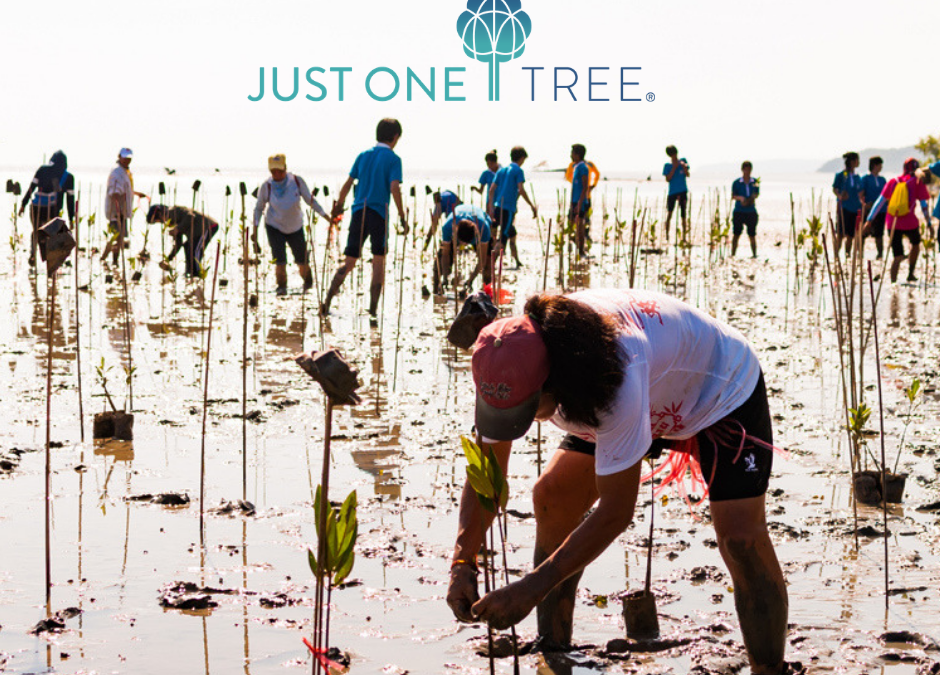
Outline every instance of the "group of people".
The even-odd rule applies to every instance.
[[[888,180],[881,175],[884,163],[882,157],[874,156],[869,159],[869,173],[863,177],[859,177],[860,155],[855,151],[843,154],[844,170],[835,174],[832,189],[837,198],[837,209],[835,251],[840,252],[844,241],[846,256],[852,252],[856,236],[860,236],[859,251],[866,237],[871,237],[875,241],[878,259],[883,258],[884,238],[887,231],[893,258],[889,273],[892,283],[897,282],[903,260],[908,260],[907,282],[918,281],[915,271],[922,241],[920,223],[916,214],[916,205],[920,206],[928,233],[933,236],[928,187],[933,177],[940,174],[940,161],[923,168],[917,159],[909,158],[904,162],[901,176]],[[932,216],[940,221],[940,199]],[[910,252],[905,252],[904,238],[910,242]]]

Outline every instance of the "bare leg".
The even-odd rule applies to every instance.
[[[369,314],[374,319],[377,315],[378,306],[384,284],[386,256],[373,256],[372,263],[372,278],[370,288],[370,303]]]
[[[757,245],[755,236],[749,236],[750,244],[753,258],[757,258]]]
[[[909,268],[908,281],[915,281],[916,279],[915,273],[916,265],[919,256],[920,246],[919,244],[913,244],[909,256]]]
[[[598,497],[595,483],[594,458],[586,454],[559,449],[555,452],[545,470],[536,483],[532,493],[537,529],[533,564],[537,566],[551,555],[581,522],[585,514]],[[538,635],[552,647],[565,648],[571,643],[575,597],[581,573],[569,578],[549,593],[537,608]]]
[[[314,281],[312,276],[312,272],[310,266],[306,264],[298,265],[298,272],[304,282],[303,287],[305,291],[312,289]]]
[[[884,247],[883,238],[879,237],[874,237],[875,241],[877,253],[877,259],[883,259],[883,249]]]
[[[338,293],[346,277],[354,268],[358,259],[346,255],[344,263],[335,273],[326,297],[320,308],[320,314],[324,316],[328,314],[332,300]]]
[[[514,261],[518,267],[523,267],[519,257],[516,240],[516,238],[514,235],[509,241],[511,251]]]
[[[745,646],[749,656],[751,671],[754,675],[776,675],[782,671],[787,631],[788,603],[786,585],[766,525],[764,496],[752,498],[714,502],[710,506],[720,551],[733,580],[735,602]]]
[[[895,256],[892,262],[890,270],[890,279],[892,283],[896,283],[900,266],[902,262],[907,256]]]
[[[739,240],[740,239],[740,235],[733,235],[732,241],[731,252],[731,256],[735,258]]]

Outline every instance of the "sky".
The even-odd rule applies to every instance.
[[[406,168],[479,170],[486,152],[496,147],[506,159],[512,145],[526,145],[532,165],[566,166],[571,143],[585,143],[590,158],[607,171],[656,173],[665,161],[664,146],[673,142],[693,166],[761,159],[829,159],[849,149],[907,146],[926,134],[940,134],[937,89],[940,66],[930,45],[940,29],[940,1],[911,0],[899,5],[869,0],[764,0],[744,4],[738,0],[521,0],[533,26],[521,57],[501,66],[501,101],[487,101],[488,67],[467,57],[455,26],[467,0],[377,0],[249,2],[245,0],[76,1],[46,0],[42,3],[5,3],[0,52],[0,92],[0,167],[35,167],[57,147],[66,150],[72,167],[109,166],[121,146],[133,147],[137,167],[264,167],[268,154],[286,152],[290,163],[327,169],[348,169],[357,153],[372,144],[377,120],[397,116],[405,129],[398,151]],[[276,101],[270,91],[271,68],[277,66],[283,94],[290,91],[292,68],[299,68],[301,83],[308,68],[347,67],[344,101],[339,102],[335,74],[322,76],[328,98],[316,103],[303,98],[319,91],[305,84],[294,101]],[[401,92],[390,102],[375,102],[364,93],[365,76],[376,67],[392,68],[401,79]],[[413,101],[405,100],[405,80],[408,67],[426,81],[435,68],[438,100],[432,102],[416,87]],[[638,67],[640,102],[619,102],[617,81],[621,67]],[[553,69],[563,67],[578,72],[575,103],[563,89],[556,103],[552,89]],[[462,80],[465,102],[443,101],[444,68],[467,68],[453,79]],[[589,67],[611,84],[596,91],[611,102],[588,102]],[[260,67],[265,67],[267,92],[262,101],[247,100],[258,93]],[[534,103],[526,67],[541,67]],[[374,80],[378,93],[391,89],[385,72]]]

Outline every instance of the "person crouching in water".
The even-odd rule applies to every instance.
[[[283,296],[287,294],[287,247],[289,245],[303,283],[304,292],[313,288],[313,275],[307,262],[308,256],[304,228],[304,214],[300,205],[301,199],[318,214],[330,222],[330,217],[312,195],[305,181],[300,177],[288,172],[285,154],[276,154],[268,158],[268,164],[271,175],[260,187],[254,212],[252,240],[258,251],[258,225],[264,214],[266,234],[275,260],[276,270],[276,295]]]
[[[433,277],[434,294],[441,294],[457,258],[459,244],[471,245],[477,255],[477,262],[475,268],[465,282],[465,287],[469,292],[476,277],[482,273],[484,285],[490,283],[492,274],[492,262],[490,254],[490,247],[492,236],[492,224],[488,215],[479,207],[463,204],[454,192],[446,191],[440,195],[440,207],[443,213],[448,214],[441,229],[442,238],[441,245],[434,262]],[[431,235],[436,227],[436,220],[432,224]]]
[[[476,392],[475,420],[479,443],[493,451],[506,476],[513,442],[524,436],[534,420],[550,421],[568,433],[532,489],[536,526],[534,569],[519,580],[479,598],[477,557],[494,516],[483,509],[469,481],[463,488],[447,601],[459,621],[483,621],[500,630],[516,624],[537,608],[538,633],[544,650],[567,648],[571,643],[576,592],[582,571],[625,531],[635,513],[643,459],[657,438],[676,442],[669,463],[696,461],[708,483],[707,492],[719,550],[731,574],[736,609],[753,674],[776,675],[783,673],[788,611],[787,588],[766,526],[765,499],[773,458],[771,419],[762,372],[756,355],[739,331],[674,298],[650,291],[590,290],[567,295],[541,294],[529,298],[522,316],[501,319],[482,329],[473,348],[472,371]]]
[[[164,261],[160,262],[159,267],[167,271],[171,270],[170,263],[182,249],[185,259],[185,275],[192,277],[202,277],[202,259],[208,244],[218,231],[219,225],[217,221],[203,214],[182,206],[153,205],[147,213],[146,222],[150,224],[158,223],[171,225],[168,233],[174,240],[174,246]]]

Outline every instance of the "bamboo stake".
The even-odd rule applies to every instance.
[[[200,512],[199,525],[201,545],[204,549],[205,543],[204,516],[205,508],[205,475],[206,435],[210,362],[211,350],[211,340],[214,312],[214,305],[220,253],[221,241],[217,245],[209,311],[208,335],[206,337],[206,348],[204,378],[204,400],[202,422],[200,460]]]
[[[46,432],[45,455],[45,487],[44,510],[45,534],[45,599],[47,616],[51,615],[51,469],[51,390],[53,347],[53,331],[55,312],[56,282],[56,276],[53,271],[49,285],[49,304],[47,328],[47,361],[46,394]]]
[[[885,448],[884,419],[880,354],[875,307],[873,303],[872,310],[872,324],[875,347],[876,365],[876,374],[878,386],[880,427],[881,465],[882,497],[882,508],[884,532],[884,564],[885,596],[885,610],[889,610],[889,551],[886,489],[887,485],[886,453]],[[871,299],[874,304],[875,299],[874,284],[871,263],[868,260],[868,273]]]
[[[76,199],[75,212],[74,234],[75,242],[75,258],[74,262],[75,280],[76,353],[76,366],[78,397],[80,436],[81,443],[85,443],[82,385],[81,352],[80,329],[80,293],[79,289],[80,283],[79,270],[80,250],[78,229],[80,197]]]
[[[249,271],[250,267],[249,252],[249,236],[245,203],[247,191],[246,183],[240,182],[242,241],[243,294],[242,359],[242,417],[241,421],[242,431],[242,500],[247,501],[247,374],[248,352],[248,316],[249,294]]]

